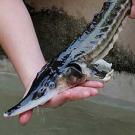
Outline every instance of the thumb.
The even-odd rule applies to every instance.
[[[25,125],[26,124],[31,120],[32,116],[32,114],[33,110],[28,110],[30,111],[27,111],[19,115],[19,122],[21,125]]]

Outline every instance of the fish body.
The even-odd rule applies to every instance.
[[[69,88],[79,85],[79,84],[91,79],[94,77],[104,81],[108,81],[111,77],[114,71],[111,68],[112,64],[106,62],[103,59],[113,47],[113,45],[118,38],[118,34],[121,30],[121,26],[123,21],[127,15],[130,11],[131,7],[131,0],[107,0],[103,5],[102,9],[99,13],[95,15],[92,21],[86,28],[82,34],[76,39],[63,51],[59,54],[46,65],[38,72],[36,77],[33,82],[28,92],[19,103],[4,113],[4,117],[8,117],[15,116],[26,111],[36,107],[45,103],[57,94]]]

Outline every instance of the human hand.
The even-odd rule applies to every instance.
[[[131,18],[135,19],[135,0],[132,0],[132,4],[130,17]]]
[[[59,94],[55,97],[51,99],[51,100],[42,106],[40,107],[56,107],[60,106],[66,102],[69,101],[73,101],[81,99],[88,98],[88,97],[97,95],[98,91],[99,88],[103,88],[103,83],[102,83],[95,81],[89,81],[81,85],[67,90]],[[24,125],[28,123],[32,117],[32,110],[28,110],[30,111],[25,112],[21,114],[20,113],[19,120],[20,124]]]

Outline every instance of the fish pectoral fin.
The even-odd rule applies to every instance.
[[[110,80],[113,75],[113,71],[114,71],[112,68],[112,64],[105,61],[106,60],[101,59],[99,60],[98,60],[95,62],[91,64],[90,65],[89,67],[92,77],[95,77],[103,81],[105,81],[105,82]]]
[[[66,71],[64,74],[66,75],[64,75],[66,78],[67,83],[71,85],[78,84],[79,84],[85,81],[86,79],[85,78],[85,74],[83,74],[82,69],[82,67],[77,63],[71,63],[67,66]]]

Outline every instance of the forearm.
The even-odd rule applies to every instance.
[[[45,63],[44,59],[41,52],[39,45],[33,26],[31,19],[28,12],[23,3],[23,1],[19,0],[1,0],[0,9],[0,41],[3,48],[7,54],[13,64],[21,79],[25,86],[26,88],[28,84],[33,78],[34,78],[36,74]]]

